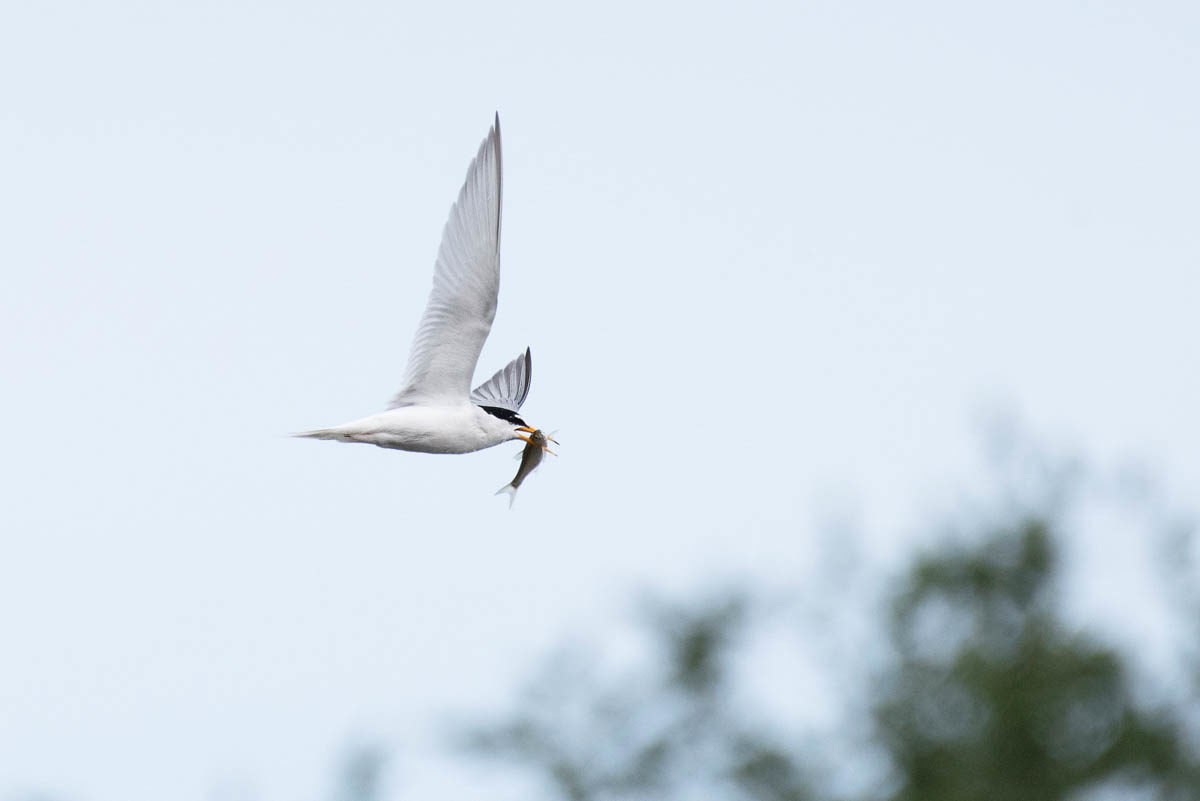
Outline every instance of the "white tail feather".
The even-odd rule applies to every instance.
[[[327,440],[344,439],[343,434],[333,429],[320,429],[293,433],[292,436],[303,438],[310,438]]]

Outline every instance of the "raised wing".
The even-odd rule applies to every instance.
[[[503,409],[514,413],[518,412],[529,392],[532,375],[531,353],[528,347],[525,352],[492,376],[488,381],[471,391],[471,402],[479,406]]]
[[[403,387],[388,408],[430,402],[467,400],[475,366],[495,315],[499,283],[499,257],[502,175],[499,115],[467,171],[466,179],[444,227],[434,272],[433,287],[411,348]]]

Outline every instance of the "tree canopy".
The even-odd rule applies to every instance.
[[[1055,513],[1019,512],[913,557],[882,604],[876,623],[886,654],[865,672],[847,664],[826,667],[859,684],[846,694],[866,701],[844,710],[857,747],[836,751],[794,733],[793,722],[739,704],[744,684],[759,681],[741,649],[760,618],[761,599],[745,589],[687,603],[654,603],[643,621],[656,655],[633,672],[604,675],[587,655],[558,656],[537,676],[507,719],[479,725],[465,739],[470,753],[499,760],[545,778],[546,798],[591,801],[615,799],[729,799],[735,801],[1043,801],[1142,798],[1170,801],[1200,798],[1200,756],[1187,724],[1197,718],[1194,693],[1185,705],[1144,706],[1129,655],[1067,622],[1062,603],[1062,523]],[[768,693],[788,694],[787,682],[777,682]]]

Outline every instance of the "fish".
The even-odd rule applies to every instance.
[[[547,442],[558,442],[546,435],[540,430],[534,430],[527,439],[522,437],[527,443],[521,455],[520,465],[514,480],[497,490],[496,495],[509,494],[509,508],[511,509],[517,490],[526,478],[540,465],[545,453],[552,453],[547,446]]]

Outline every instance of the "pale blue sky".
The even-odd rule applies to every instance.
[[[0,408],[10,427],[0,460],[0,795],[39,787],[76,801],[196,801],[247,793],[263,801],[317,801],[346,738],[375,732],[400,748],[400,792],[468,798],[471,780],[418,757],[437,709],[494,705],[564,631],[610,616],[636,585],[678,587],[728,572],[776,580],[802,575],[813,554],[814,519],[855,507],[884,559],[973,466],[978,411],[997,401],[1104,462],[1136,456],[1163,472],[1180,498],[1200,498],[1197,301],[1200,297],[1200,7],[1188,2],[605,4],[194,3],[13,3],[0,14],[0,359],[7,381]],[[495,109],[504,125],[506,181],[501,307],[478,372],[482,378],[530,344],[536,372],[525,419],[561,433],[563,455],[524,487],[511,514],[492,492],[511,477],[513,446],[453,459],[287,439],[284,434],[376,412],[396,389],[428,287],[442,222]]]

